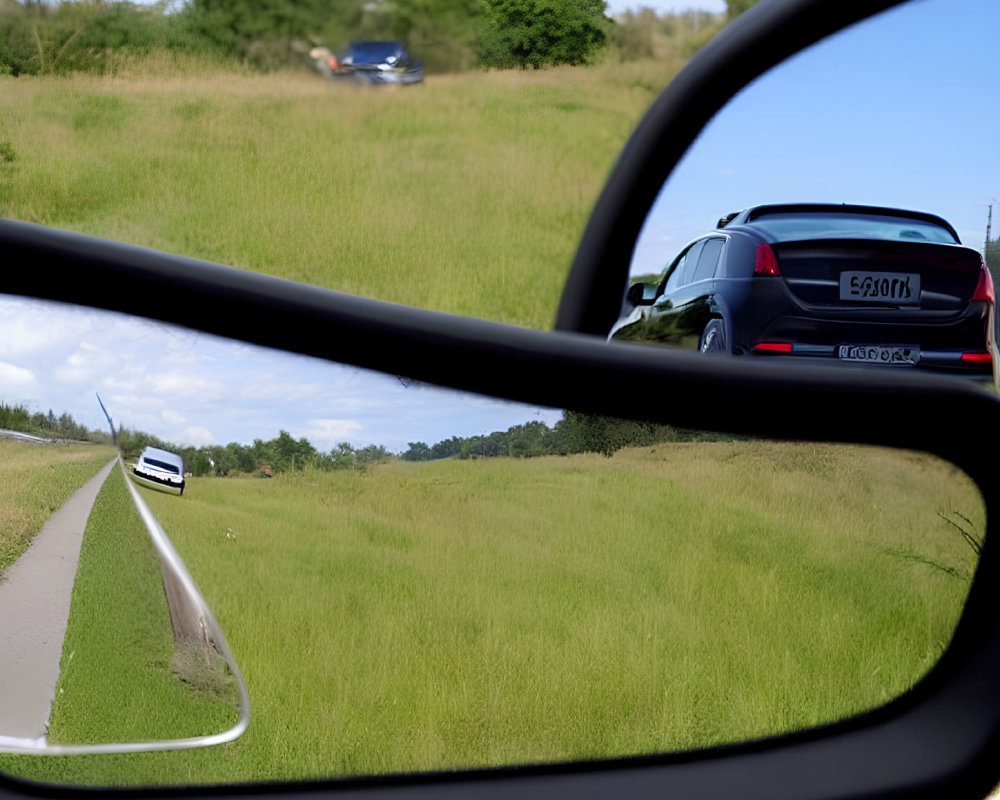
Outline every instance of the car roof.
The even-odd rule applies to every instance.
[[[753,206],[720,218],[717,224],[718,229],[739,225],[751,224],[762,217],[774,214],[847,213],[874,216],[889,216],[907,218],[939,226],[946,230],[958,242],[960,238],[954,228],[940,216],[924,212],[886,207],[848,204],[813,203],[792,203],[788,204],[768,204]]]

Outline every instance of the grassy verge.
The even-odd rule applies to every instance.
[[[195,681],[205,673],[184,653],[176,653],[161,579],[159,560],[131,500],[119,469],[114,469],[95,501],[83,540],[48,736],[49,742],[79,744],[146,741],[188,737],[220,732],[236,722],[235,686],[221,677],[208,684]],[[63,766],[71,768],[65,779],[73,775],[74,761],[68,758],[42,759],[0,756],[0,769],[35,774],[33,767],[42,767],[37,776],[50,780],[63,780]]]
[[[677,750],[763,736],[834,720],[879,705],[911,687],[946,648],[966,594],[973,554],[939,514],[960,511],[982,531],[984,510],[972,485],[951,467],[921,455],[852,447],[737,442],[663,445],[602,456],[387,465],[361,473],[298,473],[271,479],[193,479],[183,500],[150,493],[149,501],[208,596],[248,680],[254,717],[248,733],[236,742],[213,750],[60,761],[60,778],[88,783],[141,783],[268,780],[493,765]],[[30,762],[23,774],[44,774],[39,762]]]
[[[50,516],[64,504],[66,500],[115,455],[112,447],[84,445],[39,445],[7,439],[0,439],[0,545],[0,573],[21,555]]]
[[[550,328],[568,267],[590,210],[617,154],[644,110],[681,64],[673,61],[433,77],[424,85],[400,91],[363,91],[306,74],[235,75],[217,70],[194,76],[177,64],[149,74],[137,68],[131,77],[0,78],[0,143],[9,155],[0,161],[0,216],[23,219],[215,261],[371,297],[542,328]]]

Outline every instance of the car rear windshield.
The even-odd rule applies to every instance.
[[[928,221],[898,216],[858,214],[835,212],[797,213],[786,212],[765,215],[752,220],[752,224],[775,242],[823,239],[854,239],[852,238],[941,243],[959,243],[954,235],[945,227]]]
[[[354,64],[373,64],[386,62],[391,56],[400,56],[401,46],[398,42],[359,42],[350,44],[348,56],[351,56]]]
[[[179,470],[177,466],[151,458],[145,457],[143,460],[145,464],[155,467],[174,474],[179,474]]]

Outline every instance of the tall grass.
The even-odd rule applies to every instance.
[[[249,684],[254,721],[242,739],[212,751],[18,763],[18,774],[94,783],[138,783],[267,780],[480,766],[670,751],[750,739],[828,722],[881,704],[911,687],[946,648],[967,591],[974,554],[937,512],[961,511],[982,531],[984,510],[971,482],[947,464],[916,454],[843,446],[734,442],[662,445],[601,456],[384,465],[363,473],[288,473],[272,479],[192,479],[183,499],[151,494],[148,499],[213,605]]]
[[[115,454],[112,447],[80,445],[41,445],[0,438],[0,572],[11,564],[24,552],[51,514],[59,508]]]
[[[0,143],[10,155],[0,162],[0,214],[157,248],[363,295],[540,328],[550,327],[565,276],[588,214],[616,156],[643,111],[681,64],[648,62],[532,71],[438,76],[407,90],[358,90],[306,74],[240,75],[198,62],[192,71],[174,56],[156,54],[152,61],[171,60],[158,75],[145,60],[120,68],[118,77],[0,77]]]

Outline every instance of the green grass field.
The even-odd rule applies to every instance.
[[[9,439],[0,439],[0,543],[0,573],[14,562],[28,546],[52,513],[60,508],[66,500],[114,456],[114,448],[91,445],[40,445]]]
[[[638,118],[681,64],[652,62],[532,71],[436,76],[406,90],[369,91],[333,84],[312,74],[236,75],[203,65],[138,63],[125,77],[0,78],[0,144],[8,155],[0,160],[0,216],[22,219],[188,255],[362,295],[540,328],[551,327],[562,285],[585,221],[611,166]]]
[[[763,736],[827,722],[879,705],[913,685],[946,647],[966,593],[974,558],[959,534],[938,515],[961,512],[982,531],[984,510],[973,486],[952,467],[922,455],[842,446],[739,442],[661,445],[603,456],[387,464],[361,473],[288,473],[273,479],[192,479],[183,498],[146,494],[212,605],[249,684],[253,716],[249,732],[231,744],[209,750],[98,758],[7,760],[15,774],[87,783],[215,782],[321,777],[613,756],[685,749]]]

